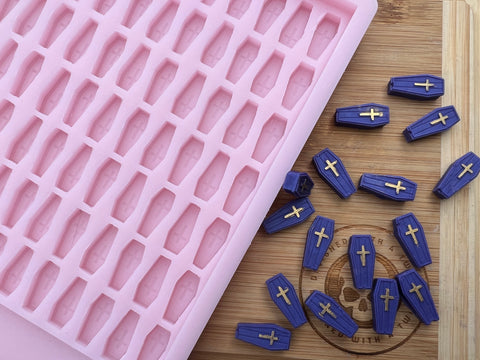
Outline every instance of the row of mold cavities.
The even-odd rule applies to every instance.
[[[128,28],[132,28],[146,11],[151,4],[152,4],[153,0],[131,0],[127,10],[121,23]],[[117,0],[96,0],[94,4],[94,10],[104,15],[112,8],[116,1]]]
[[[312,10],[312,5],[305,3],[301,3],[285,24],[282,29],[279,36],[279,41],[288,47],[293,48],[304,35]],[[327,14],[319,22],[314,32],[307,51],[307,55],[314,59],[318,59],[337,34],[340,23],[340,19],[332,14]],[[265,34],[284,10],[285,6],[286,0],[266,0],[255,26],[255,30],[261,34]]]

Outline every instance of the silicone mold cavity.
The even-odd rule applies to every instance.
[[[137,241],[133,240],[125,247],[120,256],[118,261],[112,277],[110,281],[109,286],[116,290],[120,290],[128,280],[131,276],[135,270],[140,264],[142,259],[145,247]]]
[[[50,261],[49,261],[40,269],[34,278],[31,288],[25,302],[24,307],[34,312],[50,291],[54,285],[57,279],[60,269],[59,267]]]
[[[78,341],[86,345],[88,345],[91,341],[103,327],[107,321],[110,317],[114,306],[114,301],[106,295],[102,294],[98,298],[91,306],[87,314],[83,325],[78,336]]]
[[[73,10],[66,6],[62,5],[55,11],[40,41],[41,45],[46,48],[50,47],[66,28],[67,28],[71,21],[73,16]]]
[[[0,164],[0,264],[0,304],[92,359],[186,360],[208,318],[262,221],[261,216],[277,194],[280,180],[295,160],[374,14],[376,0],[215,0],[189,1],[117,0],[0,0],[1,37],[0,44],[0,89],[5,90],[0,102],[0,132],[4,152]],[[29,326],[24,335],[34,336]]]
[[[18,35],[24,36],[34,27],[45,5],[46,0],[32,0],[30,4],[25,11],[21,15],[17,21],[14,30]]]
[[[176,323],[180,317],[184,312],[195,296],[198,288],[200,278],[197,275],[190,271],[188,271],[177,281],[171,296],[166,310],[163,317],[166,320],[172,323]]]
[[[138,285],[136,291],[134,301],[145,307],[149,307],[152,303],[158,296],[160,290],[164,280],[167,274],[168,269],[172,261],[162,256],[152,265],[152,266],[142,279]]]
[[[261,12],[257,20],[255,27],[255,31],[260,32],[258,33],[264,34],[269,29],[285,8],[286,0],[266,0],[263,7]]]
[[[94,240],[83,256],[82,261],[80,267],[91,274],[94,274],[105,262],[109,252],[113,244],[115,238],[118,232],[118,229],[112,225],[107,225],[106,227]]]
[[[0,286],[0,291],[7,295],[9,295],[16,290],[22,280],[31,259],[33,255],[33,250],[25,246],[23,249],[19,251],[9,264],[5,268],[1,275]]]
[[[79,301],[82,296],[86,286],[86,281],[80,278],[76,278],[58,300],[54,306],[50,317],[50,321],[54,324],[61,328],[68,322],[70,321],[74,314],[77,308]]]
[[[200,209],[197,205],[190,204],[183,213],[182,213],[177,221],[169,231],[167,235],[166,241],[164,247],[175,254],[179,254],[187,244],[190,240],[200,211]]]
[[[90,218],[90,215],[80,210],[76,210],[68,220],[67,218],[66,225],[54,251],[54,254],[60,258],[64,258],[71,250],[85,232]]]
[[[138,231],[142,236],[148,237],[170,211],[174,202],[175,196],[170,190],[163,189],[152,199],[140,226]]]
[[[161,9],[157,16],[152,22],[147,32],[147,36],[151,39],[158,42],[166,35],[170,28],[174,18],[178,10],[178,3],[171,0],[165,7]]]
[[[15,41],[11,40],[8,40],[8,41],[0,51],[0,80],[8,70],[18,47],[18,45]]]
[[[93,74],[98,77],[102,78],[113,66],[123,53],[126,43],[126,39],[121,35],[115,32],[111,37],[105,44],[101,52],[94,67]]]
[[[75,38],[73,38],[65,53],[65,59],[73,63],[77,62],[87,50],[92,40],[98,26],[96,22],[89,20]]]
[[[0,133],[10,120],[12,116],[15,106],[7,100],[3,100],[0,104]]]

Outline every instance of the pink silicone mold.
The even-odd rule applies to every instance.
[[[298,155],[362,37],[376,9],[375,0],[204,0],[200,1],[104,0],[79,1],[67,0],[5,0],[0,4],[0,89],[0,144],[0,303],[92,359],[186,359],[260,225],[286,174]]]

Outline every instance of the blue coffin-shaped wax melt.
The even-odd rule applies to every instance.
[[[364,173],[360,178],[359,187],[369,192],[373,193],[381,198],[389,199],[397,201],[413,201],[415,197],[417,186],[415,182],[400,176]]]
[[[355,322],[335,300],[329,296],[315,289],[306,300],[305,304],[313,313],[316,317],[343,334],[351,338],[358,329],[358,325]]]
[[[421,321],[428,325],[433,321],[439,320],[438,314],[432,297],[426,282],[416,271],[414,268],[403,272],[396,276],[402,296],[409,307]]]
[[[340,108],[336,109],[335,121],[337,125],[348,126],[359,128],[374,128],[383,126],[389,123],[389,108],[388,106],[372,103]]]
[[[335,221],[321,216],[317,216],[313,222],[307,234],[306,242],[303,261],[303,266],[316,271],[320,265],[333,239]]]
[[[313,214],[315,210],[308,198],[299,198],[288,203],[264,220],[263,226],[268,235],[290,227],[297,225],[307,220],[309,216]]]
[[[348,252],[354,285],[358,289],[369,289],[372,287],[375,263],[376,253],[371,235],[352,235],[349,243]]]
[[[415,75],[392,77],[388,85],[388,95],[396,95],[412,99],[423,100],[435,99],[443,95],[444,95],[444,79],[437,76],[426,74],[422,74],[418,75]]]
[[[341,198],[346,198],[356,192],[356,188],[341,160],[335,153],[328,148],[325,148],[313,157],[313,161],[318,173],[332,188]]]
[[[440,198],[446,199],[450,197],[477,177],[480,171],[480,159],[474,152],[469,152],[464,155],[451,164],[432,191]]]
[[[308,174],[304,172],[289,171],[286,176],[283,186],[283,189],[287,192],[293,195],[298,198],[305,197],[309,196],[312,188],[314,184],[312,180]]]
[[[400,300],[399,292],[396,280],[392,279],[378,278],[374,282],[372,297],[372,305],[373,327],[376,332],[380,334],[387,334],[392,335],[396,316]]]
[[[443,132],[449,129],[458,122],[461,121],[453,105],[444,107],[438,108],[427,114],[415,122],[406,127],[403,134],[407,141],[409,142],[435,134]]]
[[[283,274],[279,273],[266,281],[267,288],[272,299],[277,306],[291,323],[293,327],[297,328],[307,322],[306,316],[302,306],[293,286]]]
[[[413,213],[407,213],[392,220],[393,224],[394,234],[409,259],[415,267],[422,267],[432,263],[431,257],[423,228],[421,224]]]
[[[265,323],[261,324],[249,323],[238,323],[235,336],[238,339],[263,348],[274,351],[283,350],[288,350],[290,345],[291,331],[274,324]]]

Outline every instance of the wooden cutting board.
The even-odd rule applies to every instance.
[[[386,86],[391,76],[421,73],[442,74],[442,16],[468,33],[471,14],[465,2],[429,0],[379,0],[379,11],[292,170],[309,172],[315,183],[310,199],[316,209],[316,213],[336,220],[336,232],[328,255],[317,272],[301,269],[306,234],[311,222],[268,236],[261,228],[190,357],[191,360],[214,359],[329,359],[356,358],[355,354],[367,354],[376,359],[402,359],[420,356],[424,359],[450,358],[448,354],[463,354],[462,358],[474,358],[477,346],[474,335],[479,321],[459,326],[451,313],[467,316],[470,308],[475,310],[475,285],[464,303],[468,310],[438,308],[448,322],[439,336],[445,342],[438,344],[439,323],[424,326],[403,304],[399,310],[393,336],[376,335],[371,328],[371,309],[368,291],[354,290],[348,264],[345,260],[347,240],[353,234],[369,233],[373,236],[377,251],[385,260],[376,268],[375,277],[388,277],[411,266],[392,234],[391,219],[413,211],[424,227],[434,263],[419,271],[428,281],[435,301],[439,307],[439,292],[442,296],[442,305],[454,306],[455,281],[478,277],[478,258],[469,266],[474,271],[448,276],[449,270],[441,270],[449,280],[439,291],[440,231],[442,227],[442,242],[451,244],[452,240],[445,240],[443,234],[455,235],[455,229],[467,226],[472,241],[479,236],[474,220],[478,205],[466,203],[464,192],[459,202],[440,202],[431,191],[448,163],[471,149],[478,152],[478,126],[470,134],[471,144],[461,153],[451,142],[452,136],[457,141],[465,140],[472,128],[467,129],[466,135],[456,130],[450,134],[438,135],[408,144],[402,135],[403,128],[443,103],[442,99],[423,102],[388,96]],[[360,329],[352,339],[340,336],[307,313],[310,322],[294,330],[269,298],[264,280],[280,272],[289,277],[303,301],[314,288],[326,292],[336,297],[360,325]],[[347,200],[340,199],[318,176],[311,162],[312,156],[327,146],[341,158],[355,183],[364,172],[401,175],[418,183],[417,195],[414,202],[397,203],[379,198],[360,190]],[[234,335],[237,322],[272,322],[293,330],[290,352],[272,353],[236,340]],[[336,127],[333,122],[336,107],[367,103],[374,102],[390,106],[391,122],[382,129],[364,130]],[[281,190],[272,207],[272,213],[292,198]],[[465,60],[447,59],[452,73],[466,69]],[[443,28],[448,44],[462,51],[450,29]],[[451,251],[442,246],[442,260],[459,269],[461,259],[454,261],[444,253]],[[454,349],[465,335],[474,339],[463,339],[466,350]],[[459,218],[466,214],[463,225],[457,225],[452,217]],[[447,90],[454,91],[457,86],[447,79]],[[461,96],[447,95],[444,99],[461,101]],[[459,330],[459,336],[447,329],[450,324]],[[467,113],[471,106],[461,103],[461,109]],[[473,185],[471,193],[478,194],[478,185]],[[456,214],[454,208],[465,210],[465,214]]]

